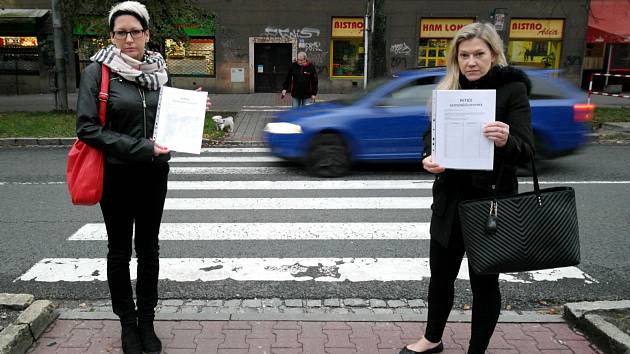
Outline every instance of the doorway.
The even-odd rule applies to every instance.
[[[288,72],[292,57],[292,43],[254,43],[254,73],[255,92],[280,92],[284,81]]]

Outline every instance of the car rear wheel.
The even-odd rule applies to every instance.
[[[349,152],[347,145],[342,137],[336,134],[327,133],[316,136],[312,142],[307,159],[307,169],[312,174],[321,177],[336,177],[344,175],[348,173],[350,169],[351,163]]]

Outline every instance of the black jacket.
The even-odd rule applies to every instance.
[[[283,90],[289,91],[294,98],[309,98],[312,96],[317,95],[318,89],[318,82],[317,73],[314,66],[310,62],[304,66],[299,65],[297,62],[293,62],[290,66],[285,80],[283,84]]]
[[[516,175],[516,167],[533,156],[533,135],[531,125],[531,112],[528,96],[531,90],[531,83],[525,73],[515,68],[509,67],[493,67],[485,76],[476,81],[470,82],[464,76],[460,74],[460,84],[463,89],[496,89],[496,120],[501,121],[509,125],[509,135],[506,145],[500,148],[495,146],[494,171],[447,170],[435,176],[433,187],[433,195],[432,214],[430,230],[431,237],[444,246],[448,246],[452,228],[460,226],[454,224],[459,202],[468,199],[480,198],[492,196],[492,185],[496,184],[497,191],[499,195],[517,194],[518,190]],[[423,158],[431,154],[431,129],[428,129],[423,138],[424,146]],[[503,170],[500,181],[496,181],[496,173],[503,165]]]
[[[122,164],[129,163],[161,163],[170,160],[170,153],[153,158],[153,142],[148,139],[152,138],[159,96],[159,91],[149,90],[129,81],[110,71],[109,95],[106,113],[106,123],[104,127],[99,124],[99,105],[98,94],[100,90],[101,78],[101,65],[97,63],[91,63],[82,71],[77,107],[77,135],[79,139],[91,146],[104,151],[108,163]],[[143,107],[142,94],[145,98],[146,108]]]

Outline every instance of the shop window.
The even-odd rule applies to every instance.
[[[331,39],[332,54],[331,75],[333,77],[363,77],[364,69],[364,54],[363,39]]]
[[[448,50],[449,39],[420,39],[419,43],[418,54],[418,66],[423,67],[427,67],[446,66],[446,54]]]
[[[0,36],[0,73],[23,74],[39,74],[39,55],[38,42],[36,37],[24,37]]]
[[[192,38],[186,44],[167,39],[165,44],[166,60],[169,74],[175,76],[215,76],[215,42],[214,38]]]
[[[531,40],[527,41],[511,40],[508,46],[508,60],[511,64],[544,68],[559,68],[561,41],[551,41]]]

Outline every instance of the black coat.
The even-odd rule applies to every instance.
[[[100,126],[99,115],[99,105],[98,94],[100,90],[101,78],[101,65],[97,63],[91,63],[82,71],[77,106],[77,135],[80,140],[91,146],[104,151],[108,163],[156,163],[165,162],[170,159],[170,154],[164,154],[153,158],[153,142],[149,139],[152,138],[160,90],[154,91],[143,88],[137,84],[127,80],[110,71],[109,95],[106,112],[106,122],[104,127]],[[146,108],[144,108],[141,93],[145,96]]]
[[[436,175],[432,190],[433,194],[432,214],[430,230],[431,238],[437,241],[445,247],[448,246],[452,228],[461,226],[454,224],[459,202],[468,199],[488,197],[493,195],[492,186],[496,183],[498,195],[509,195],[518,193],[518,185],[516,177],[516,166],[528,161],[534,152],[533,145],[533,135],[531,125],[531,112],[528,96],[531,90],[531,83],[525,73],[515,68],[509,67],[494,67],[483,77],[477,81],[469,82],[464,76],[460,74],[460,84],[463,89],[496,89],[496,119],[509,125],[509,135],[506,145],[500,148],[495,146],[494,153],[494,171],[462,170],[456,170],[448,169],[442,173]],[[423,136],[424,148],[423,158],[431,154],[431,128]],[[500,181],[496,181],[496,173],[502,165],[503,169]]]
[[[289,91],[292,97],[299,98],[309,98],[312,96],[317,95],[318,89],[318,79],[316,70],[312,63],[302,66],[295,62],[293,62],[290,66],[287,75],[283,84],[283,90]]]

